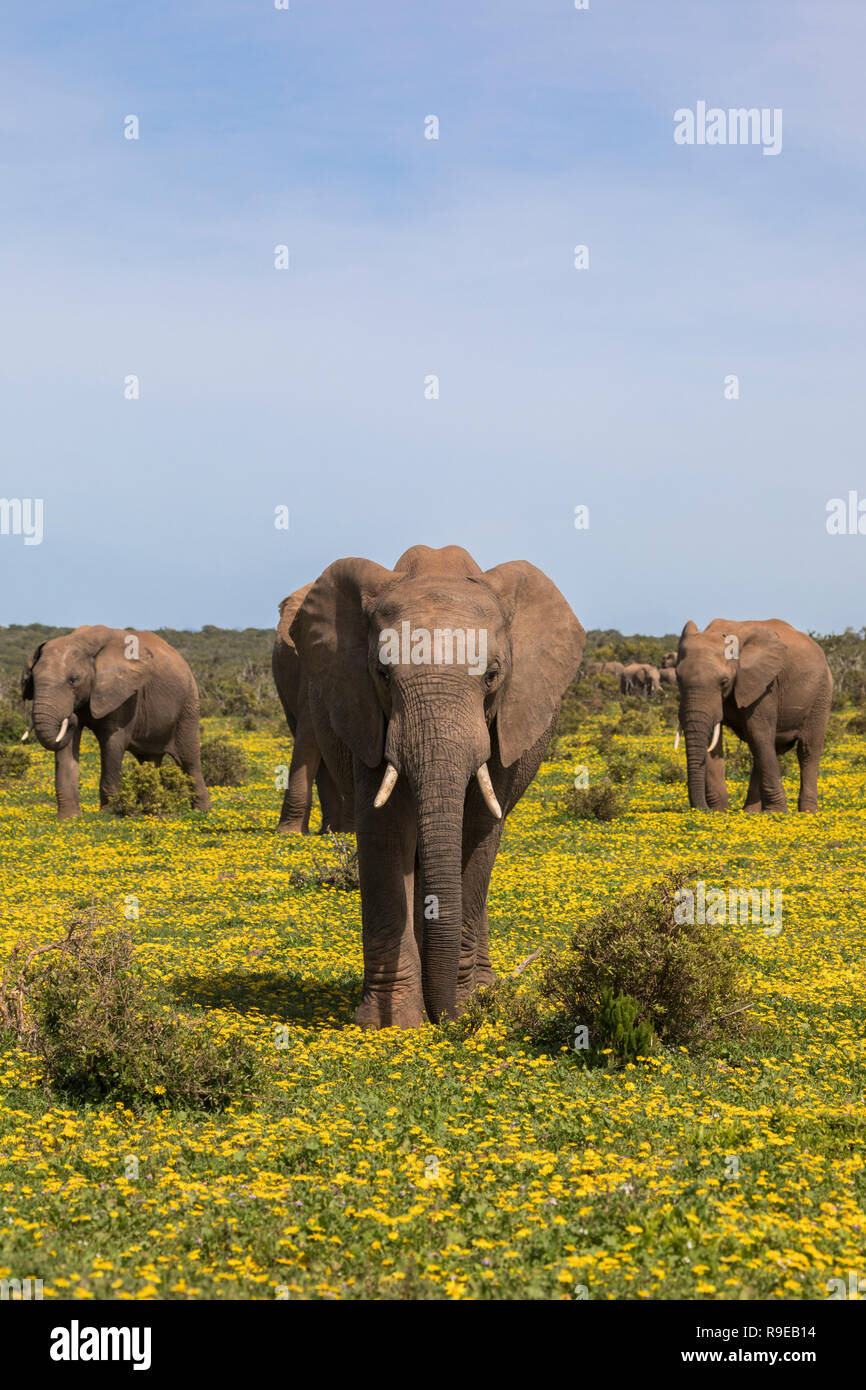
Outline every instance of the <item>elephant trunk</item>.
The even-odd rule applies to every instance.
[[[53,752],[58,752],[70,742],[77,726],[77,718],[71,706],[67,708],[63,702],[46,697],[41,697],[37,694],[33,706],[33,724],[36,736],[42,746]]]
[[[490,740],[477,687],[442,673],[431,687],[422,680],[404,687],[400,706],[390,721],[384,757],[393,770],[386,773],[376,801],[380,804],[389,796],[395,773],[405,775],[412,789],[417,812],[417,853],[424,900],[423,939],[421,945],[422,986],[426,1011],[432,1022],[457,1016],[457,992],[463,929],[462,875],[463,823],[467,787],[484,767],[478,783],[492,818],[501,813],[484,766],[490,756]]]
[[[466,778],[452,777],[447,785],[442,781],[433,786],[420,789],[418,796],[418,856],[425,903],[425,916],[422,952],[422,984],[426,1011],[432,1021],[456,1017],[456,998],[462,936],[462,833]]]
[[[683,707],[680,713],[680,719],[686,742],[688,792],[690,805],[694,809],[709,810],[706,791],[706,768],[708,752],[714,738],[719,736],[716,731],[717,720],[713,718],[712,712],[703,708]]]

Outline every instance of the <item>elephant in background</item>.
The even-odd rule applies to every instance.
[[[675,667],[663,667],[658,670],[659,680],[661,685],[667,685],[673,687],[677,687],[677,677]]]
[[[155,633],[97,626],[82,626],[70,634],[40,643],[31,654],[21,676],[22,699],[33,701],[33,725],[40,744],[55,754],[55,783],[58,819],[79,815],[79,752],[82,729],[89,728],[96,736],[100,750],[100,804],[103,809],[119,787],[122,758],[128,750],[141,762],[159,763],[166,753],[194,780],[196,810],[210,810],[210,797],[201,772],[198,692],[192,672],[183,657]]]
[[[312,587],[311,582],[284,599],[279,606],[279,620],[272,656],[273,677],[293,740],[292,758],[277,831],[287,834],[308,834],[314,781],[318,790],[322,819],[320,833],[351,830],[353,826],[352,807],[344,803],[322,758],[313,727],[309,704],[308,679],[295,644],[290,635],[290,628],[299,608]]]
[[[678,655],[676,651],[669,651],[663,655],[660,663],[659,670],[672,669],[676,667]]]
[[[389,570],[365,558],[341,559],[330,565],[314,584],[292,622],[291,635],[310,674],[310,708],[319,745],[343,797],[354,797],[363,920],[364,985],[354,1022],[366,1027],[417,1026],[425,1019],[455,1018],[475,986],[493,981],[488,949],[487,896],[505,819],[532,780],[544,756],[564,694],[580,664],[586,634],[562,594],[543,573],[527,562],[507,562],[484,572],[463,548],[414,546]]]
[[[677,670],[680,693],[680,722],[686,738],[689,803],[695,809],[723,810],[728,806],[722,728],[729,728],[750,747],[753,763],[744,809],[750,812],[787,810],[778,754],[796,746],[800,770],[799,811],[817,811],[817,778],[830,711],[833,681],[823,649],[808,635],[779,620],[733,622],[716,618],[701,632],[691,620],[684,627],[679,646]]]
[[[620,689],[622,694],[627,695],[639,692],[647,698],[653,693],[658,692],[660,688],[659,671],[656,667],[647,663],[631,663],[623,668],[620,678]]]

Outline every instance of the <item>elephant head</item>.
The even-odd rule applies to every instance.
[[[718,788],[719,772],[724,782],[723,762],[720,767],[710,766],[713,756],[720,761],[721,751],[720,740],[725,701],[732,699],[738,708],[746,708],[760,698],[782,668],[785,656],[785,646],[773,629],[758,626],[740,641],[737,622],[700,632],[693,621],[685,625],[680,639],[676,669],[680,695],[680,723],[685,734],[689,800],[692,808],[706,810],[722,804]]]
[[[81,627],[69,635],[42,642],[32,653],[22,673],[22,698],[33,700],[33,725],[40,744],[54,752],[59,752],[71,741],[86,709],[94,719],[100,719],[125,702],[147,680],[152,660],[152,652],[137,643],[130,645],[128,639],[132,636],[103,626]]]
[[[406,780],[416,809],[418,854],[425,890],[438,896],[438,921],[425,924],[421,964],[425,1007],[431,1019],[455,1016],[462,922],[461,877],[464,804],[469,785],[476,779],[491,818],[501,817],[486,763],[495,755],[497,767],[509,768],[546,736],[556,716],[563,694],[581,662],[585,633],[561,593],[543,573],[527,562],[510,562],[483,572],[466,552],[452,546],[438,552],[415,546],[392,571],[365,559],[342,559],[329,566],[313,586],[290,629],[334,731],[361,764],[384,772],[374,806],[383,807],[399,778]],[[466,646],[452,640],[450,662],[445,655],[445,639],[463,632]]]

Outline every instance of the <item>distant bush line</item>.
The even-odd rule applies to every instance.
[[[158,629],[159,634],[186,658],[197,680],[203,717],[227,716],[244,718],[250,728],[263,719],[283,721],[271,674],[271,653],[274,629],[225,629],[207,624],[199,631]],[[17,683],[26,658],[38,643],[67,633],[73,629],[34,623],[0,627],[0,722],[20,720],[22,710]],[[823,636],[813,634],[825,650],[834,678],[834,707],[850,704],[866,707],[866,627]],[[610,661],[647,661],[658,665],[664,653],[678,645],[678,634],[628,636],[614,629],[588,631],[583,662]],[[559,733],[573,732],[587,714],[600,713],[619,693],[618,681],[612,676],[577,677],[565,695]],[[17,737],[10,726],[6,738]]]

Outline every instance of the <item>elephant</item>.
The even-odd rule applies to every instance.
[[[656,693],[660,689],[659,672],[658,668],[647,663],[633,663],[624,667],[620,677],[620,687],[621,693],[627,695],[640,691],[647,699],[651,693]]]
[[[623,670],[625,669],[623,663],[616,661],[607,661],[602,664],[602,671],[607,674],[610,674],[618,678],[622,676]]]
[[[294,741],[288,780],[277,829],[284,834],[308,834],[314,780],[318,790],[322,817],[320,832],[353,830],[352,806],[344,803],[322,758],[313,727],[308,698],[308,678],[289,630],[299,608],[312,587],[311,582],[281,601],[279,621],[272,656],[273,678]]]
[[[192,672],[183,657],[155,633],[96,625],[79,627],[70,634],[40,643],[32,652],[21,675],[22,698],[33,701],[33,727],[40,743],[55,754],[55,787],[59,820],[79,815],[79,751],[82,729],[90,728],[100,746],[100,804],[103,809],[118,788],[123,754],[129,750],[140,762],[159,762],[167,752],[194,781],[196,810],[209,811],[211,801],[201,771],[198,691]]]
[[[504,822],[540,767],[566,690],[580,665],[586,635],[565,598],[547,576],[527,561],[506,562],[484,572],[463,548],[418,545],[403,553],[393,571],[362,557],[341,559],[330,565],[314,584],[292,622],[291,635],[310,674],[310,706],[319,747],[343,797],[354,797],[361,893],[364,980],[354,1023],[366,1027],[412,1027],[458,1017],[474,987],[494,981],[488,948],[487,894]]]
[[[595,675],[603,673],[606,665],[602,662],[591,662],[584,665],[581,669],[581,674],[590,675]]]
[[[661,685],[669,685],[673,687],[677,687],[677,677],[675,667],[660,667],[658,671],[659,680]]]
[[[659,666],[659,670],[672,669],[676,667],[677,661],[677,651],[669,651],[663,655]]]
[[[679,642],[677,671],[680,694],[680,722],[686,741],[689,803],[696,810],[723,810],[728,806],[722,728],[729,728],[750,747],[753,763],[744,809],[749,812],[787,810],[778,754],[796,746],[800,770],[799,811],[817,811],[817,778],[830,711],[833,681],[824,652],[812,638],[782,620],[738,621],[715,619],[701,632],[691,620],[684,628]]]

